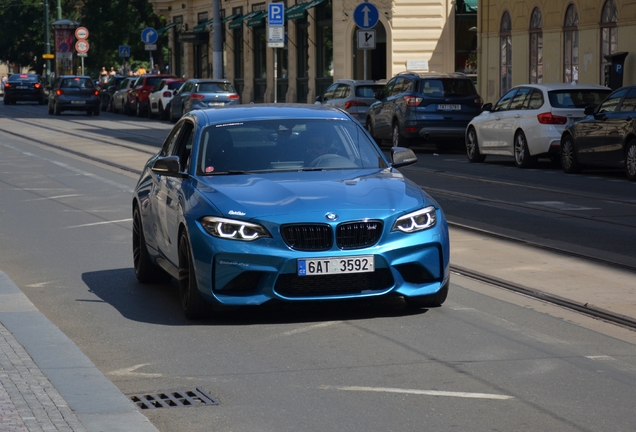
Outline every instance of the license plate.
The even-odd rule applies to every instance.
[[[438,104],[437,106],[437,110],[450,111],[460,111],[461,109],[461,105],[459,104]]]
[[[81,100],[74,100],[76,101],[71,101],[71,104],[85,104],[85,101]]]
[[[298,276],[309,276],[332,275],[357,273],[374,272],[374,255],[365,255],[365,256],[331,258],[311,259],[298,259],[297,264]]]
[[[27,89],[30,87],[26,86],[16,86],[17,89]]]
[[[210,106],[224,106],[224,103],[222,102],[209,102],[208,105],[208,106],[212,107]]]

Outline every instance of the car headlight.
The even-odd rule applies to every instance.
[[[272,237],[265,228],[260,225],[247,222],[229,219],[208,216],[203,218],[201,221],[202,225],[208,233],[216,237],[225,239],[247,241],[253,241],[263,237]]]
[[[392,228],[392,232],[398,230],[407,233],[416,232],[430,228],[436,225],[436,212],[435,207],[431,206],[405,215],[397,219]]]

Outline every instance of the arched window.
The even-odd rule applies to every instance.
[[[601,78],[600,82],[604,85],[605,77],[605,65],[611,65],[611,63],[605,59],[605,55],[614,54],[617,50],[617,28],[616,26],[618,11],[614,0],[607,0],[604,5],[602,12],[600,31],[601,31],[601,56],[600,60],[601,66],[600,76]]]
[[[510,14],[506,11],[503,15],[501,22],[500,29],[500,95],[505,94],[512,86],[512,50],[511,27],[511,21]]]
[[[542,83],[543,73],[543,59],[542,50],[543,46],[542,23],[542,16],[539,9],[535,8],[532,13],[530,27],[530,75],[529,79],[530,83]]]
[[[568,83],[574,82],[574,83],[578,82],[579,55],[578,50],[578,13],[574,4],[570,4],[566,11],[564,26],[564,47],[563,51],[564,55],[563,63],[564,81]]]

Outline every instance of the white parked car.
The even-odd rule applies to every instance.
[[[483,162],[487,155],[513,156],[518,167],[525,168],[533,166],[538,157],[548,157],[555,162],[559,160],[561,134],[567,125],[585,116],[584,111],[587,106],[600,104],[611,92],[610,88],[599,85],[559,84],[529,84],[516,86],[506,93],[502,97],[494,106],[490,103],[484,105],[481,114],[473,118],[466,130],[466,148],[469,162]]]
[[[149,96],[149,106],[148,115],[150,119],[156,116],[163,120],[168,119],[170,111],[170,102],[172,99],[175,91],[179,89],[186,80],[179,78],[164,78],[154,88]]]

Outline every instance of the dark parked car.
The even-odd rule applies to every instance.
[[[397,75],[390,80],[378,95],[378,101],[372,104],[367,114],[366,123],[367,130],[377,139],[391,140],[393,146],[407,146],[415,141],[431,141],[443,148],[448,141],[464,142],[464,136],[468,123],[481,112],[483,101],[477,92],[471,79],[462,73],[450,73],[446,74],[414,72],[407,71]]]
[[[240,97],[230,82],[226,80],[202,79],[189,79],[174,94],[170,106],[170,121],[175,122],[184,114],[195,109],[214,108],[218,108],[231,105],[236,105],[240,103]]]
[[[316,97],[316,104],[331,105],[338,107],[348,112],[363,124],[365,122],[369,106],[376,101],[376,93],[380,91],[386,83],[380,83],[375,81],[365,80],[340,79],[330,86],[323,94]]]
[[[107,82],[102,84],[99,88],[100,92],[101,110],[104,111],[112,111],[112,106],[111,108],[113,94],[119,89],[120,83],[127,77],[122,75],[112,75]]]
[[[574,173],[579,172],[586,167],[610,167],[623,168],[629,180],[636,180],[636,85],[623,87],[614,91],[597,107],[589,106],[585,111],[587,117],[568,126],[564,131],[561,138],[561,161],[562,169],[567,173]]]
[[[423,189],[400,174],[397,168],[415,163],[417,158],[411,149],[393,148],[388,159],[358,122],[339,109],[305,104],[260,104],[196,110],[186,113],[167,136],[160,151],[147,162],[134,191],[132,206],[133,228],[132,242],[134,270],[140,283],[177,278],[182,308],[188,318],[201,318],[211,311],[210,305],[254,306],[270,302],[301,303],[400,296],[414,308],[439,306],[446,300],[450,278],[448,226],[442,209]]]
[[[64,111],[85,111],[87,115],[99,115],[100,111],[100,104],[99,91],[96,87],[92,78],[88,76],[77,76],[70,75],[57,77],[49,93],[48,106],[48,114],[60,115]]]
[[[44,84],[39,74],[13,74],[9,76],[4,88],[4,104],[7,105],[15,104],[19,101],[32,101],[37,102],[41,105],[45,103],[46,99],[44,91]]]
[[[132,89],[128,95],[128,105],[129,109],[125,113],[131,115],[135,114],[140,117],[146,115],[149,108],[149,95],[158,83],[165,78],[178,78],[173,75],[141,75],[134,84]]]

